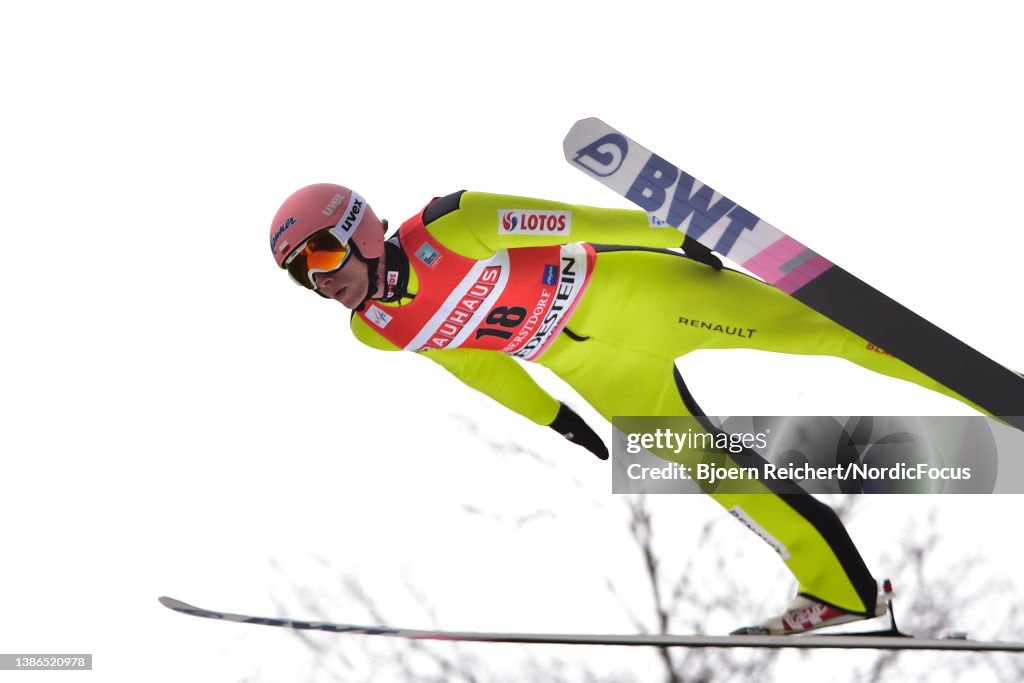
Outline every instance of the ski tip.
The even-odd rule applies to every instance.
[[[157,598],[162,605],[172,610],[181,611],[193,609],[190,605],[179,600],[165,596]]]
[[[597,117],[587,117],[576,121],[572,126],[563,140],[563,152],[566,160],[572,162],[577,155],[580,138],[585,138],[590,136],[594,130],[602,128],[608,128],[610,127]]]
[[[607,125],[602,120],[597,117],[590,116],[592,117],[586,117],[578,120],[573,124],[573,128],[580,126]]]

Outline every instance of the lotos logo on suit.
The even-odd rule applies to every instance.
[[[572,215],[571,211],[549,211],[514,209],[503,209],[498,212],[499,221],[498,228],[498,234],[536,235],[540,234],[553,235],[568,235],[571,231],[571,223]]]

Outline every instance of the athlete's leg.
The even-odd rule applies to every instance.
[[[677,357],[696,349],[747,348],[793,354],[838,356],[885,376],[906,380],[957,399],[984,413],[983,409],[786,294],[766,284],[734,271],[718,271],[687,259],[663,253],[626,251],[600,254],[591,285],[570,325],[573,331],[656,354]]]
[[[745,485],[753,486],[765,492],[740,494],[715,491],[710,496],[772,545],[797,579],[801,593],[850,612],[873,613],[877,588],[875,582],[837,516],[826,506],[787,483],[769,487],[746,480]],[[572,386],[609,421],[615,416],[647,415],[652,416],[683,416],[700,413],[675,370],[673,360],[644,351],[625,348],[594,338],[576,342],[562,334],[540,361]],[[700,454],[683,452],[682,463],[693,466],[687,457],[698,458]],[[736,466],[731,459],[726,465]]]

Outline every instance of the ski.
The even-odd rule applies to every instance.
[[[562,143],[566,161],[644,209],[653,218],[674,226],[689,237],[737,263],[769,283],[1019,429],[1024,430],[1024,378],[1003,367],[776,228],[595,117],[576,122]]]
[[[200,608],[169,597],[160,597],[159,601],[167,608],[188,615],[218,620],[302,630],[311,630],[417,640],[534,644],[640,646],[711,648],[741,647],[750,648],[801,648],[988,651],[1024,652],[1024,643],[975,641],[961,637],[939,638],[918,638],[903,634],[893,627],[889,630],[864,633],[777,636],[767,635],[654,635],[546,634],[450,631],[444,630],[425,630],[286,619],[243,615]]]

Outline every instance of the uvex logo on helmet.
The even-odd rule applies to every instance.
[[[276,248],[277,242],[287,229],[296,223],[296,217],[290,216],[285,221],[271,236],[271,246],[272,250]]]
[[[499,234],[553,234],[568,235],[571,231],[571,219],[572,215],[570,211],[547,211],[507,209],[499,211]]]
[[[363,212],[364,201],[360,196],[353,192],[345,215],[331,231],[342,240],[342,242],[347,244],[351,236],[360,222]]]
[[[334,195],[328,204],[324,208],[322,212],[324,216],[330,217],[344,201],[345,197],[340,193]]]

